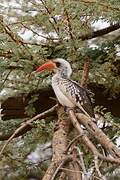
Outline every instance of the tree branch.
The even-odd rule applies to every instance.
[[[120,151],[113,143],[108,137],[109,136],[106,136],[102,130],[98,128],[94,122],[93,123],[92,119],[89,118],[85,115],[81,113],[78,113],[76,114],[78,119],[80,123],[86,127],[89,132],[90,133],[94,136],[103,147],[108,151],[109,151],[109,152],[112,156],[116,158],[120,158]]]
[[[98,156],[95,156],[94,159],[95,168],[97,172],[99,177],[100,177],[101,180],[106,180],[105,176],[102,175],[99,168],[98,161]]]
[[[38,119],[42,119],[46,117],[58,107],[57,103],[56,105],[42,113],[35,116],[27,121],[23,123],[21,123],[21,126],[15,130],[15,131],[6,142],[2,148],[0,152],[0,156],[1,155],[6,147],[13,138],[17,136],[18,132],[19,133],[34,121]]]
[[[114,5],[115,6],[111,6],[109,3],[105,3],[100,1],[98,5],[102,6],[102,7],[108,11],[108,10],[112,10],[120,12],[120,9],[118,5],[118,7]],[[98,3],[97,0],[81,0],[81,2],[88,4],[94,4]]]
[[[73,159],[72,158],[71,156],[66,156],[64,160],[62,160],[62,161],[57,168],[52,177],[50,180],[54,180],[56,176],[59,171],[63,166],[64,165]]]
[[[61,0],[61,2],[63,6],[63,9],[64,9],[64,19],[66,19],[64,21],[67,24],[67,27],[68,27],[68,33],[69,33],[69,35],[72,41],[74,42],[74,34],[73,34],[72,25],[71,25],[70,17],[66,8],[65,8],[65,3],[64,3],[64,0]],[[65,21],[66,20],[66,21]],[[67,23],[66,22],[67,22]]]
[[[94,157],[96,156],[100,159],[105,161],[108,162],[119,164],[120,164],[120,157],[119,155],[120,151],[110,140],[102,131],[102,133],[106,139],[104,140],[107,140],[107,143],[103,142],[103,140],[99,141],[101,140],[99,139],[104,137],[99,136],[97,139],[98,133],[96,136],[94,133],[95,138],[103,145],[107,144],[106,145],[106,148],[110,148],[109,149],[113,157],[112,158],[108,156],[103,156],[105,155],[100,154],[98,150],[95,146],[89,139],[84,132],[85,131],[81,128],[79,123],[73,111],[74,110],[69,110],[68,114],[74,127],[76,128],[78,132],[81,136],[81,139],[85,145],[89,148],[89,150],[93,153]],[[86,119],[92,122],[93,123],[91,119],[90,119],[86,116],[81,113],[77,114],[77,118],[79,115],[79,120],[82,125],[83,125],[90,131],[86,125]],[[100,129],[95,125],[97,130],[101,130]],[[118,156],[114,158],[113,154],[113,152],[115,156]],[[83,117],[84,115],[84,119]]]
[[[59,27],[57,26],[57,22],[54,16],[51,15],[51,12],[46,4],[47,3],[43,0],[40,0],[46,11],[46,15],[47,13],[48,17],[51,17],[53,21],[50,20],[50,18],[48,19],[50,24],[51,24],[53,28],[58,36],[59,37],[60,37],[60,42],[62,40],[60,36],[59,30]]]
[[[84,64],[82,76],[81,81],[80,85],[81,83],[81,86],[86,87],[87,85],[88,78],[90,66],[90,60],[87,58],[85,63]]]
[[[105,35],[116,30],[120,29],[120,23],[115,23],[117,24],[114,24],[106,28],[104,28],[100,30],[94,31],[90,33],[80,36],[79,35],[79,39],[84,40],[82,41],[87,40],[94,38]]]
[[[61,168],[61,162],[63,165],[66,158],[66,152],[65,154],[67,145],[68,141],[67,143],[67,137],[69,132],[70,126],[70,122],[67,116],[64,115],[64,111],[62,107],[57,109],[59,110],[57,111],[58,115],[58,127],[56,127],[53,137],[52,143],[53,151],[53,155],[51,163],[48,168],[42,180],[49,180],[54,179],[54,178],[57,174],[59,170],[58,167],[60,166]]]

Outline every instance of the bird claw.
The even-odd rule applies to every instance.
[[[75,108],[64,106],[64,110],[67,114],[70,110],[74,111],[74,113],[82,112],[79,108],[75,107]]]
[[[71,109],[73,111],[75,109],[65,106],[64,105],[64,110],[67,114]]]

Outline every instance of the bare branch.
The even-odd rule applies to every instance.
[[[58,38],[59,36],[61,41],[62,40],[60,36],[59,30],[59,27],[57,26],[57,22],[55,18],[53,17],[55,16],[52,16],[50,11],[46,4],[47,3],[43,0],[40,0],[47,12],[48,16],[50,16],[50,18],[48,19],[50,23],[54,29],[56,33],[58,36]],[[51,17],[53,21],[50,20]]]
[[[21,126],[15,130],[15,131],[6,142],[2,148],[0,152],[0,156],[1,155],[6,147],[15,136],[19,133],[21,133],[19,132],[26,128],[26,126],[30,125],[32,122],[38,119],[41,119],[46,117],[58,107],[57,103],[56,105],[42,113],[37,115],[25,122],[21,124]]]
[[[74,40],[74,36],[71,24],[70,17],[66,8],[65,7],[64,0],[61,0],[61,2],[64,8],[64,16],[67,22],[68,32],[70,37],[73,42]],[[65,22],[65,21],[64,20],[64,22]]]
[[[79,140],[79,138],[82,136],[80,135],[77,136],[71,141],[67,147],[66,152],[68,151],[72,144]]]
[[[93,123],[92,119],[89,118],[83,114],[79,113],[77,113],[77,118],[78,118],[80,123],[84,125],[87,129],[99,142],[107,151],[109,151],[110,154],[114,157],[120,158],[120,151],[113,143],[108,137],[109,136],[106,136],[102,130],[98,128],[94,122]]]
[[[98,163],[98,156],[94,156],[94,158],[95,168],[98,174],[98,175],[101,179],[102,180],[106,180],[106,178],[101,174]]]
[[[93,154],[94,156],[98,156],[99,159],[109,162],[113,163],[120,164],[119,151],[119,150],[110,140],[102,131],[102,133],[107,140],[107,143],[99,139],[100,137],[102,140],[103,136],[101,137],[99,133],[99,137],[98,139],[95,133],[94,136],[94,137],[101,142],[102,145],[106,145],[106,149],[107,147],[110,151],[111,152],[112,150],[112,156],[114,152],[115,157],[114,159],[114,155],[111,159],[111,157],[102,156],[104,155],[100,154],[95,146],[89,139],[84,132],[85,131],[81,128],[79,123],[73,111],[74,110],[69,110],[69,112],[68,113],[72,123],[73,123],[73,125],[77,130],[81,136],[81,139],[83,142],[89,149]],[[86,122],[86,118],[83,119],[83,116],[86,117],[85,115],[79,113],[78,115],[77,113],[77,117],[79,116],[80,121],[82,125],[84,125],[87,129]],[[87,119],[93,123],[92,120],[87,117]],[[100,130],[99,128],[96,129]],[[96,124],[95,126],[97,127]]]
[[[90,33],[80,36],[79,35],[79,39],[84,40],[82,41],[86,40],[91,39],[105,35],[116,30],[120,29],[120,23],[115,23],[117,24],[110,25],[109,27],[101,29],[101,30],[94,31]]]
[[[23,45],[23,43],[22,39],[21,39],[17,36],[18,35],[13,32],[12,31],[9,26],[8,27],[5,23],[4,24],[2,20],[0,20],[0,24],[1,24],[6,34],[8,34],[8,35],[15,43],[19,45]]]
[[[83,157],[83,152],[79,149],[81,148],[78,149],[80,160],[80,164],[83,171],[84,177],[87,175],[87,171],[85,165]]]
[[[71,170],[67,168],[61,168],[61,170],[62,170],[75,173],[80,172],[82,173],[82,171],[77,171]],[[92,175],[93,177],[99,180],[100,180],[102,179],[96,176]],[[85,180],[85,179],[84,178],[84,180]]]
[[[71,156],[66,156],[64,160],[60,163],[53,175],[51,179],[49,180],[54,180],[56,176],[59,171],[63,166],[64,165],[73,159],[72,158]]]
[[[11,69],[10,69],[5,78],[2,84],[1,85],[0,90],[1,92],[3,88],[5,83],[7,80],[12,71]]]
[[[58,40],[59,42],[59,38],[55,38],[54,36],[54,38],[50,36],[48,38],[48,35],[44,35],[40,34],[36,31],[32,29],[32,28],[25,25],[23,24],[25,23],[21,23],[23,27],[31,31],[32,33],[33,31],[33,35],[34,34],[48,40],[53,40],[51,41]]]
[[[90,60],[87,58],[86,62],[84,63],[83,72],[81,80],[81,84],[80,82],[81,86],[82,86],[86,87],[88,79],[89,72],[90,66]]]
[[[52,145],[53,149],[53,155],[51,163],[48,168],[43,178],[43,180],[51,180],[52,178],[54,179],[57,174],[59,170],[60,169],[56,169],[60,166],[65,163],[63,162],[70,158],[66,157],[66,154],[67,142],[68,144],[67,140],[68,132],[69,134],[70,124],[71,124],[68,117],[66,116],[65,116],[63,108],[61,107],[60,109],[59,107],[57,111],[58,115],[58,128],[57,126],[53,135]]]
[[[73,160],[69,162],[68,167],[66,164],[66,167],[70,168],[68,169],[72,171],[66,171],[66,173],[68,177],[69,180],[82,180],[82,173],[84,172],[81,172],[81,167],[79,163],[78,162],[78,158],[75,158],[74,155],[75,153],[75,157],[77,155],[74,151],[73,158]]]

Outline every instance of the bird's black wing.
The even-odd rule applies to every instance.
[[[76,82],[69,79],[62,79],[59,84],[59,87],[62,92],[70,101],[74,103],[74,105],[80,109],[83,113],[90,116],[90,117],[94,117],[94,113],[92,105],[91,100],[86,89],[82,87]]]

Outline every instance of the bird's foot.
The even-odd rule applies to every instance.
[[[71,107],[64,106],[64,110],[67,114],[70,110],[74,111],[74,108],[69,108]]]

